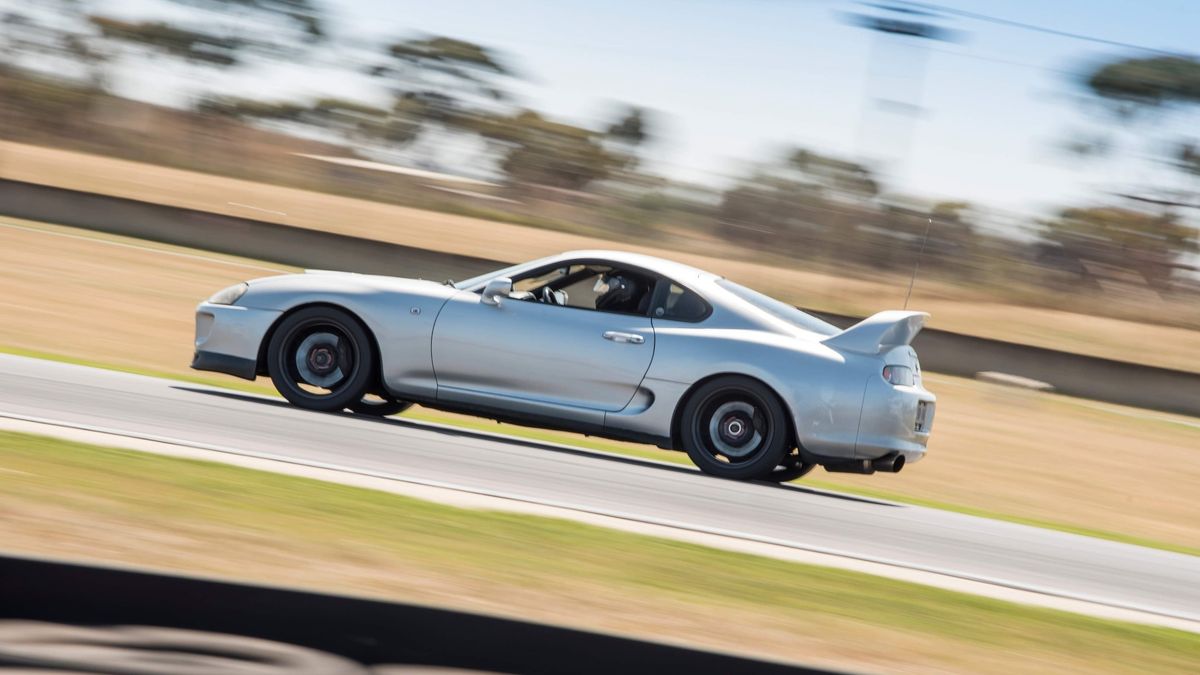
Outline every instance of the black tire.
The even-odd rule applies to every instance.
[[[799,452],[795,451],[785,456],[784,461],[769,473],[761,478],[761,480],[778,483],[788,482],[803,477],[812,471],[818,465],[811,463],[806,463],[801,460]]]
[[[369,416],[383,417],[398,414],[413,406],[411,402],[399,400],[387,394],[369,393],[350,405],[348,409],[357,414]]]
[[[772,390],[758,381],[743,376],[722,376],[700,386],[686,401],[681,418],[681,441],[692,461],[705,473],[725,478],[746,480],[766,477],[781,464],[792,447],[786,410]]]
[[[301,408],[322,411],[342,410],[362,400],[375,375],[375,359],[369,336],[357,319],[345,311],[329,307],[313,307],[300,310],[286,317],[276,329],[268,346],[267,355],[268,371],[275,387],[288,401]]]

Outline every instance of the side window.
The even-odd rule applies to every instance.
[[[708,314],[709,310],[707,303],[697,294],[674,283],[671,282],[662,307],[655,309],[655,317],[660,318],[683,321],[698,321],[702,319]]]
[[[529,276],[515,280],[513,286],[514,292],[525,292],[537,290],[560,279],[580,270],[582,266],[575,266],[552,269],[533,276]]]
[[[596,308],[596,300],[600,293],[596,289],[596,283],[601,274],[608,270],[605,268],[587,276],[562,289],[567,295],[566,306],[591,310]]]
[[[615,268],[609,265],[596,263],[575,263],[550,269],[542,268],[528,271],[514,278],[511,299],[587,310],[647,316],[652,299],[656,294],[656,279],[636,269]]]

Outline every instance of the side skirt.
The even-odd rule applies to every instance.
[[[673,449],[671,439],[660,436],[605,427],[601,425],[570,421],[543,415],[519,413],[492,406],[464,405],[441,401],[425,396],[411,396],[396,392],[392,392],[395,396],[421,405],[425,407],[442,411],[468,415],[527,427],[558,431],[564,431],[613,440],[653,445],[665,449]]]

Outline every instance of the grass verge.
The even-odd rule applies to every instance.
[[[1097,619],[972,596],[850,572],[784,562],[547,518],[455,508],[385,493],[221,465],[5,432],[0,434],[0,524],[6,549],[89,558],[444,604],[808,662],[874,670],[932,670],[991,672],[1195,672],[1200,635]]]
[[[1100,529],[1084,527],[1052,520],[1028,517],[919,497],[842,482],[812,477],[798,481],[807,486],[975,516],[1186,554],[1200,556],[1200,548]],[[692,462],[682,453],[657,449],[648,446],[499,423],[479,418],[442,412],[418,406],[403,414],[405,418],[543,442],[564,444],[600,451],[690,466]],[[123,367],[32,350],[0,346],[0,353],[10,354],[170,379],[264,395],[277,395],[273,387],[262,379],[252,382],[230,378],[207,377],[202,375],[189,376],[140,368]],[[818,468],[817,476],[825,475]]]

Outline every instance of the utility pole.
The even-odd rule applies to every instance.
[[[958,34],[929,21],[940,16],[932,12],[899,4],[863,3],[871,12],[852,13],[844,17],[847,22],[875,32],[866,78],[866,87],[857,138],[857,154],[861,157],[872,157],[888,166],[893,173],[901,173],[898,168],[909,158],[916,121],[924,112],[921,104],[928,53],[923,43],[929,41],[954,41]]]

